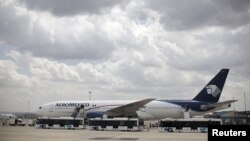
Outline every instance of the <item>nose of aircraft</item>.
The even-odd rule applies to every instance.
[[[42,106],[40,106],[35,112],[36,115],[38,116],[42,116]]]

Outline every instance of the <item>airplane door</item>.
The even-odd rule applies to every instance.
[[[49,112],[53,112],[53,105],[50,105],[49,108]]]

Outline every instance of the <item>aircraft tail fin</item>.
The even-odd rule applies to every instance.
[[[218,102],[219,99],[225,83],[229,70],[230,69],[221,69],[219,73],[202,89],[193,99],[194,100],[199,101],[203,101],[211,103],[215,103]]]

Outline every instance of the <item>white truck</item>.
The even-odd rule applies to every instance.
[[[10,119],[9,125],[12,126],[24,126],[27,124],[21,120],[23,119]]]

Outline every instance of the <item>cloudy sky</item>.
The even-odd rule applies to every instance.
[[[234,98],[240,100],[235,104],[236,110],[244,110],[244,93],[246,93],[248,110],[250,110],[250,33],[250,0],[244,0],[195,0],[191,2],[187,0],[178,1],[166,0],[101,0],[0,0],[0,111],[17,111],[22,112],[28,110],[28,103],[30,103],[30,111],[34,111],[39,105],[56,100],[88,100],[90,90],[94,100],[124,99],[129,100],[148,98],[167,99],[186,99],[193,98],[214,75],[222,68],[231,68],[220,101],[227,100]]]

